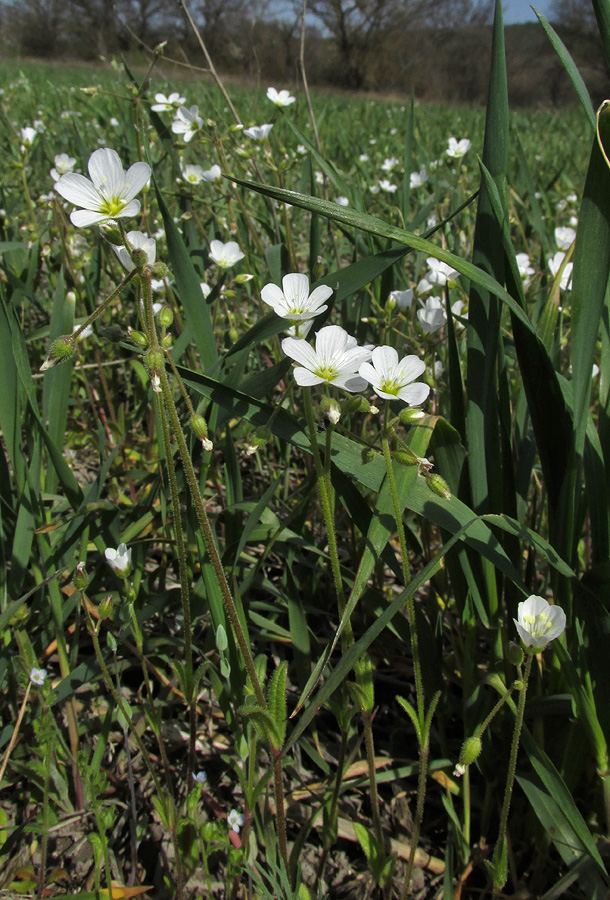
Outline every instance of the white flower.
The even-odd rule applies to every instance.
[[[40,669],[36,667],[32,667],[29,674],[29,678],[31,683],[38,686],[42,686],[46,680],[47,674],[46,669]]]
[[[440,379],[444,372],[444,366],[441,360],[435,360],[433,369],[434,371],[434,375],[435,379]]]
[[[33,143],[39,132],[34,128],[30,126],[26,126],[21,128],[21,138],[25,146],[28,147],[32,146]]]
[[[62,175],[72,172],[76,162],[76,158],[69,157],[66,153],[55,155],[54,160],[54,167],[49,171],[54,182],[57,182]]]
[[[294,323],[312,319],[325,311],[328,307],[324,305],[333,292],[332,288],[322,284],[309,293],[309,279],[305,274],[292,273],[285,276],[282,280],[282,289],[272,283],[265,285],[261,291],[261,298],[264,302],[272,307],[277,315],[290,320]]]
[[[308,151],[307,152],[307,148],[303,145],[298,143],[296,150],[300,155],[306,155]]]
[[[202,181],[204,177],[204,173],[202,167],[198,165],[188,164],[182,168],[182,175],[184,180],[189,183],[196,185]]]
[[[438,219],[436,214],[432,213],[427,219],[427,227],[430,228],[435,228],[438,223]]]
[[[139,231],[130,231],[126,235],[131,248],[135,250],[143,250],[146,256],[146,264],[150,265],[154,264],[156,257],[156,244],[154,239]],[[135,266],[127,247],[113,245],[113,249],[124,268],[129,272],[133,270]]]
[[[127,547],[125,543],[121,543],[117,549],[109,548],[105,549],[105,558],[110,566],[120,577],[127,578],[130,572],[131,564],[132,549]]]
[[[461,159],[471,147],[471,141],[466,138],[462,139],[459,141],[454,137],[450,137],[448,140],[448,147],[445,152],[450,158]]]
[[[236,833],[239,833],[241,827],[245,823],[245,819],[244,815],[239,813],[233,808],[227,816],[227,821],[230,828],[232,830]]]
[[[445,311],[443,307],[442,301],[435,297],[429,297],[425,302],[422,308],[417,310],[417,315],[422,331],[426,334],[431,334],[443,327],[447,320]]]
[[[365,362],[359,367],[359,374],[369,382],[377,395],[386,399],[399,399],[412,406],[417,406],[424,402],[430,391],[429,385],[420,382],[410,384],[425,371],[425,363],[415,355],[406,356],[399,363],[397,350],[390,346],[381,346],[373,349],[371,363]]]
[[[295,379],[300,386],[310,386],[327,383],[352,392],[363,391],[366,387],[366,380],[357,374],[360,366],[370,358],[370,351],[356,345],[356,341],[341,326],[331,325],[320,329],[316,336],[315,350],[303,338],[287,337],[282,342],[282,348],[285,354],[300,364],[294,371]]]
[[[394,157],[386,158],[381,166],[381,170],[388,172],[392,171],[399,163],[398,158]]]
[[[157,112],[166,111],[171,111],[176,108],[182,106],[185,102],[185,98],[180,96],[178,92],[173,92],[167,98],[164,94],[160,93],[155,94],[155,103],[151,107],[152,110]]]
[[[210,251],[209,253],[210,259],[222,268],[229,268],[239,261],[244,258],[244,254],[241,250],[237,242],[231,241],[224,243],[218,240],[212,240],[210,246]]]
[[[576,193],[575,192],[571,192],[567,195],[566,200],[570,203],[576,203],[578,202],[578,198]]]
[[[551,273],[555,278],[563,262],[565,255],[562,251],[558,251],[548,262],[548,267]],[[570,287],[573,266],[572,262],[568,262],[565,267],[562,274],[560,286],[564,291]]]
[[[393,193],[397,191],[397,186],[389,181],[388,179],[381,179],[378,186],[380,190],[385,191],[383,192]]]
[[[172,122],[171,129],[174,134],[181,134],[185,143],[190,142],[195,134],[203,127],[203,119],[199,116],[197,105],[194,105],[189,109],[181,105],[177,110],[176,117]]]
[[[435,285],[444,286],[448,281],[457,279],[459,273],[447,264],[433,257],[429,257],[426,261],[429,268],[425,278],[430,284]]]
[[[79,339],[85,339],[90,336],[93,332],[93,326],[94,325],[90,324],[81,331],[79,335]],[[79,329],[80,325],[78,323],[73,326],[72,333],[74,334]]]
[[[337,196],[334,201],[337,205],[345,207],[349,206],[349,200],[347,197],[343,196]]]
[[[416,290],[417,294],[422,295],[428,293],[433,289],[433,285],[424,276],[418,283],[415,290]]]
[[[369,161],[369,155],[365,153],[361,153],[359,157],[359,161],[364,163]]]
[[[535,274],[535,271],[531,264],[530,256],[526,253],[516,253],[516,259],[520,275],[526,286],[528,285],[531,280],[531,276]]]
[[[555,238],[558,249],[565,251],[569,249],[576,237],[576,232],[574,228],[568,226],[564,227],[559,226],[555,228],[554,235],[555,233]]]
[[[391,292],[389,296],[393,300],[400,310],[405,310],[411,307],[413,299],[413,289],[408,289],[406,290],[396,290]]]
[[[260,126],[253,126],[244,130],[242,134],[258,142],[263,142],[268,136],[273,126],[272,124],[264,124]]]
[[[204,299],[208,297],[210,294],[212,289],[211,288],[206,282],[201,282],[200,285],[201,289]]]
[[[527,646],[541,651],[548,643],[561,635],[566,628],[566,616],[564,610],[559,606],[549,604],[543,597],[533,595],[518,604],[518,618],[513,620],[523,643]]]
[[[290,95],[289,90],[281,90],[278,92],[274,87],[269,87],[266,96],[273,104],[279,107],[286,107],[295,102],[295,97]]]
[[[221,170],[219,165],[216,164],[211,166],[210,170],[204,170],[202,173],[203,180],[207,182],[215,182],[220,183],[222,180],[222,175]]]
[[[55,190],[68,201],[83,208],[71,213],[70,218],[75,227],[84,227],[110,221],[117,218],[136,216],[140,209],[140,202],[134,198],[149,180],[151,172],[150,166],[144,162],[137,162],[124,172],[119,156],[113,149],[102,148],[93,152],[88,163],[88,169],[91,180],[78,173],[69,173],[62,176],[55,185]]]
[[[423,186],[427,182],[428,178],[427,172],[425,166],[422,166],[419,172],[412,172],[410,175],[410,187],[411,189]]]

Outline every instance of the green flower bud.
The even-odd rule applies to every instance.
[[[54,342],[47,358],[40,367],[40,371],[45,371],[60,363],[71,359],[75,352],[75,339],[70,335],[66,335],[57,338]]]
[[[104,238],[111,244],[118,247],[124,247],[124,239],[120,230],[115,224],[107,223],[102,223],[99,227]]]
[[[403,424],[408,425],[418,421],[425,417],[425,413],[421,409],[405,407],[399,412],[399,419]]]
[[[266,425],[257,429],[251,439],[250,443],[246,449],[246,453],[250,456],[255,454],[260,449],[271,439],[271,430]]]
[[[524,662],[524,652],[522,646],[513,641],[509,641],[507,648],[507,658],[512,665],[519,666]]]
[[[371,409],[369,401],[365,397],[355,396],[345,401],[342,408],[343,415],[349,415],[357,412],[368,413]]]
[[[243,284],[253,279],[253,274],[243,273],[235,276],[235,283],[239,284]]]
[[[168,41],[163,41],[156,45],[153,51],[155,56],[155,57],[159,57],[163,56],[167,42]]]
[[[131,248],[130,255],[132,260],[136,268],[140,269],[147,264],[148,257],[146,251],[142,248]]]
[[[371,448],[362,450],[362,458],[363,464],[369,463],[375,459],[376,455],[375,451]]]
[[[161,346],[165,349],[169,349],[172,345],[173,340],[171,334],[167,334],[162,338],[161,342]]]
[[[146,349],[148,346],[148,341],[145,335],[141,332],[128,328],[128,334],[130,339],[134,344],[142,349]]]
[[[207,423],[203,416],[199,415],[193,415],[190,420],[190,426],[197,438],[202,439],[207,438],[208,434]]]
[[[30,613],[29,607],[24,604],[18,608],[10,619],[8,624],[13,627],[19,627],[25,623],[29,619]]]
[[[429,488],[440,497],[447,500],[451,499],[451,493],[445,480],[439,475],[435,473],[430,475],[430,473],[425,477]]]
[[[100,620],[107,619],[111,617],[113,609],[113,600],[112,595],[108,595],[101,602],[98,609],[99,616]]]
[[[320,409],[331,425],[335,425],[339,422],[341,415],[341,408],[339,404],[335,399],[324,396],[320,403]]]
[[[167,328],[171,327],[174,317],[173,310],[169,307],[165,306],[160,310],[158,318],[160,323],[162,327]]]
[[[73,575],[72,583],[77,590],[82,592],[87,588],[88,582],[88,575],[86,571],[84,562],[79,562],[77,565]]]
[[[238,340],[239,336],[238,330],[233,327],[231,327],[228,332],[229,339],[234,343]]]
[[[160,279],[167,277],[169,272],[168,267],[162,262],[156,262],[148,267],[152,277]]]

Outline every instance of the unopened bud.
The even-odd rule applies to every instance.
[[[93,86],[89,87],[82,87],[80,88],[81,92],[82,92],[88,96],[94,96],[99,92],[99,88],[96,86]]]
[[[257,429],[252,436],[250,443],[246,449],[246,453],[250,456],[255,454],[259,450],[271,439],[271,431],[266,425]]]
[[[425,413],[421,409],[406,407],[399,412],[399,418],[402,423],[407,425],[418,421],[425,417]]]
[[[419,458],[415,454],[410,451],[406,450],[401,450],[393,452],[393,457],[399,464],[409,466],[419,465]]]
[[[229,127],[229,132],[232,133],[237,132],[243,130],[243,124],[237,124]]]
[[[48,356],[41,366],[40,371],[45,371],[62,362],[67,361],[75,354],[75,339],[70,335],[66,335],[57,338],[52,346]]]
[[[130,251],[130,255],[133,262],[136,268],[140,269],[147,264],[148,258],[147,254],[145,249],[141,248],[132,248]]]
[[[159,57],[163,56],[165,49],[167,45],[167,41],[163,41],[156,45],[153,51],[155,56]]]
[[[88,584],[88,575],[86,571],[84,562],[79,562],[77,565],[73,575],[72,583],[77,590],[81,592],[85,590]]]
[[[371,448],[362,450],[362,460],[364,464],[368,463],[374,460],[376,456],[375,451]]]
[[[516,666],[520,666],[523,662],[524,658],[524,652],[520,644],[510,640],[507,647],[507,658],[510,663]]]
[[[193,415],[190,420],[190,426],[197,438],[201,440],[207,439],[208,433],[207,423],[204,417],[200,415]]]
[[[354,396],[345,401],[342,406],[342,411],[343,415],[349,415],[358,412],[365,413],[370,412],[371,406],[365,397],[358,396]]]
[[[107,595],[101,602],[98,609],[100,621],[111,617],[113,608],[113,599],[112,595]]]
[[[165,263],[161,262],[156,262],[148,267],[148,268],[152,276],[157,279],[163,279],[167,277],[169,273],[168,267]]]
[[[124,247],[124,238],[119,228],[113,223],[102,223],[99,227],[100,231],[105,239],[114,246],[120,247]]]
[[[162,327],[167,328],[171,327],[174,317],[173,310],[169,307],[165,306],[160,310],[158,318],[160,323]]]
[[[231,327],[228,332],[229,339],[234,343],[238,340],[239,336],[238,330],[233,327]]]
[[[168,349],[172,346],[172,340],[173,342],[172,335],[170,334],[166,334],[162,339],[160,343],[161,343],[162,348],[167,350]]]
[[[235,283],[239,284],[243,284],[253,279],[254,275],[247,273],[238,274],[235,278]]]
[[[128,328],[128,334],[131,341],[137,346],[145,350],[148,346],[148,341],[145,335],[141,332]]]
[[[436,473],[432,474],[427,474],[426,479],[429,488],[440,497],[447,500],[451,499],[451,492],[445,480],[441,476]]]
[[[392,293],[390,293],[385,305],[386,310],[391,311],[396,307],[396,300]]]

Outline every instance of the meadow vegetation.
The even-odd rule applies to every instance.
[[[421,103],[271,88],[177,75],[158,46],[142,70],[116,58],[102,70],[6,61],[0,64],[0,552],[0,698],[0,896],[212,898],[607,897],[610,812],[609,726],[610,340],[607,293],[610,264],[610,114],[604,104],[597,113],[576,65],[551,25],[542,28],[579,104],[568,110],[510,110],[501,3],[490,34],[487,107]],[[610,2],[595,0],[598,41],[610,59]]]

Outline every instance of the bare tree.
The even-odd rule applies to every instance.
[[[594,9],[591,0],[554,0],[551,7],[550,18],[553,22],[567,27],[574,31],[589,34],[597,33],[597,24]]]
[[[4,7],[4,21],[3,33],[6,29],[22,52],[35,56],[52,57],[61,52],[65,17],[65,3],[61,0],[15,0]]]

